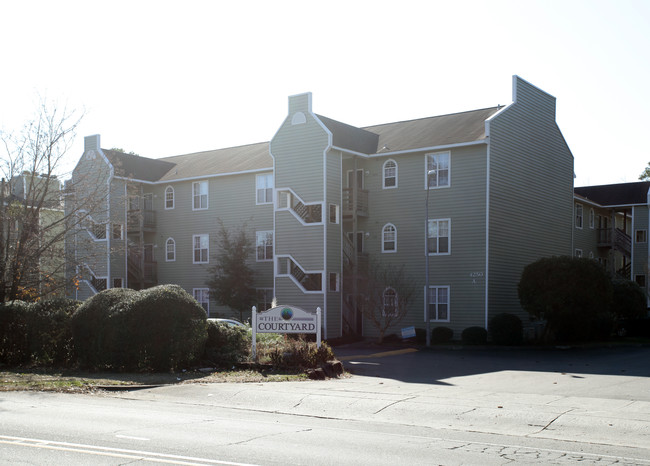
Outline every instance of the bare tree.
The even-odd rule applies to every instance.
[[[415,289],[404,269],[404,265],[398,266],[388,263],[374,261],[369,267],[369,273],[363,289],[364,300],[362,310],[364,316],[379,332],[378,343],[382,342],[388,330],[397,325],[403,319],[406,314]]]
[[[63,198],[66,193],[61,180],[66,175],[64,171],[77,127],[83,116],[42,100],[34,118],[29,121],[21,131],[14,133],[0,132],[3,155],[0,161],[0,169],[2,177],[0,193],[0,302],[17,299],[33,300],[43,296],[61,294],[66,284],[64,239],[70,230],[79,227],[91,209],[89,204],[94,201],[89,197],[70,211],[64,210]]]

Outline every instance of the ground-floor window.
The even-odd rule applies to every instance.
[[[273,288],[256,288],[257,299],[256,306],[258,311],[266,311],[272,307],[273,293]]]
[[[207,316],[209,316],[209,288],[193,288],[193,295],[197,302],[203,307],[205,311]]]
[[[444,321],[448,322],[450,319],[449,311],[450,299],[449,286],[430,286],[427,295],[426,299],[429,312],[429,319],[432,321]],[[426,320],[426,313],[425,315],[425,322]]]

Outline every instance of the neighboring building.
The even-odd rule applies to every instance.
[[[259,308],[268,308],[274,295],[280,304],[292,304],[308,310],[323,308],[325,338],[353,331],[372,337],[377,331],[363,319],[354,305],[369,263],[404,265],[417,290],[399,327],[425,327],[425,310],[428,305],[433,326],[452,327],[457,338],[467,326],[486,327],[492,314],[515,312],[529,323],[518,302],[517,285],[523,267],[541,257],[573,253],[573,157],[555,121],[555,98],[515,75],[512,104],[447,115],[359,128],[313,113],[311,93],[289,97],[288,115],[270,142],[153,160],[100,148],[99,135],[85,137],[85,151],[73,174],[76,197],[67,198],[72,203],[88,196],[82,181],[104,203],[69,244],[84,265],[76,270],[82,278],[73,296],[82,300],[107,287],[143,288],[159,283],[177,283],[193,294],[211,316],[229,313],[208,298],[207,269],[214,263],[219,219],[229,228],[246,224],[257,247],[254,262]],[[387,283],[387,307],[397,300]],[[429,254],[429,284],[425,283],[425,254]]]
[[[603,264],[611,275],[637,282],[648,293],[648,255],[649,203],[650,181],[582,187],[575,187],[575,213],[574,256],[593,258]]]

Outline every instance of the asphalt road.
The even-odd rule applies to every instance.
[[[376,348],[344,347],[335,351],[357,375],[342,380],[257,384],[191,384],[98,395],[74,395],[26,392],[0,393],[0,464],[257,464],[261,465],[292,464],[414,464],[476,465],[527,464],[650,464],[650,348],[547,351],[450,350],[391,352]]]

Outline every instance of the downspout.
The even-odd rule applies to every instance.
[[[128,289],[128,253],[129,255],[128,246],[128,190],[127,183],[125,180],[124,185],[124,228],[123,226],[124,244],[125,257],[124,259],[125,263],[124,274],[124,287]]]

